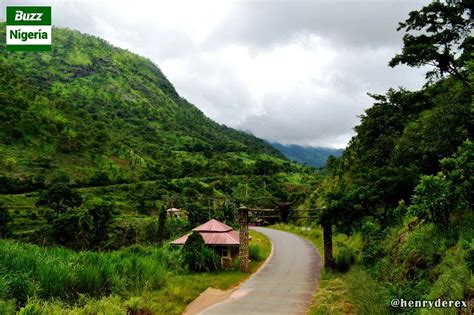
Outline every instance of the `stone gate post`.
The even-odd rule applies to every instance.
[[[240,270],[243,272],[248,272],[249,268],[249,253],[248,242],[249,238],[248,217],[248,208],[243,206],[239,208],[239,221],[240,229],[239,233],[240,239],[239,253],[240,261]]]

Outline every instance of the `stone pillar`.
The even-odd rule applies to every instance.
[[[248,208],[244,207],[239,207],[239,221],[240,229],[239,233],[240,239],[239,253],[240,261],[240,270],[243,272],[248,272],[249,268],[249,253],[248,242],[249,238],[248,219]]]

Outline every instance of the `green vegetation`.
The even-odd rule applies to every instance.
[[[274,196],[285,199],[308,189],[317,179],[312,170],[288,161],[267,143],[251,135],[219,125],[204,116],[196,107],[180,97],[158,67],[148,60],[125,50],[113,47],[101,39],[70,30],[54,28],[55,47],[51,53],[35,53],[9,52],[4,49],[5,23],[0,23],[0,135],[0,201],[7,208],[1,212],[12,221],[2,226],[2,232],[7,226],[13,238],[43,245],[60,245],[76,249],[111,250],[134,244],[157,244],[184,233],[212,217],[233,225],[235,206],[241,203],[250,205],[260,198]],[[181,208],[187,212],[188,221],[156,219],[166,208]],[[286,177],[301,173],[299,180],[291,183],[286,182]],[[111,207],[107,221],[100,212],[105,207]]]
[[[260,266],[261,262],[266,260],[270,254],[272,249],[271,242],[262,234],[256,231],[250,230],[250,235],[252,238],[249,244],[250,265],[249,269],[256,271],[255,266]]]
[[[232,221],[230,210],[233,205],[276,193],[285,196],[284,180],[287,174],[303,172],[312,176],[312,171],[287,160],[267,143],[251,135],[219,125],[207,118],[195,107],[179,96],[157,66],[150,61],[125,50],[113,47],[103,40],[71,30],[54,28],[55,47],[51,53],[33,53],[9,52],[4,49],[5,23],[0,23],[0,121],[0,194],[0,198],[13,214],[13,233],[28,233],[45,226],[47,220],[35,206],[47,207],[60,213],[80,196],[69,196],[70,200],[60,200],[71,187],[76,188],[86,202],[113,203],[119,213],[149,215],[164,207],[177,207],[189,210],[192,224],[199,223],[210,216],[203,208],[212,208],[213,212],[219,212],[220,220]],[[43,201],[45,197],[49,197],[49,203]]]
[[[436,1],[417,11],[411,12],[408,19],[400,25],[400,30],[406,31],[402,52],[393,58],[389,65],[406,64],[412,66],[433,65],[432,70],[427,73],[428,82],[420,91],[390,90],[384,95],[372,95],[376,103],[361,116],[361,123],[355,129],[356,133],[341,158],[330,158],[327,163],[324,177],[307,203],[322,209],[318,220],[329,234],[333,228],[334,257],[322,275],[321,289],[315,298],[315,313],[343,313],[349,301],[358,314],[375,314],[397,312],[422,313],[428,310],[404,309],[391,309],[389,301],[395,297],[409,300],[473,300],[472,250],[474,239],[473,161],[474,147],[472,142],[474,121],[472,94],[473,88],[472,9],[463,1]],[[342,233],[349,236],[342,247],[337,240]],[[324,241],[324,251],[331,247],[330,237]],[[360,247],[351,245],[351,240],[360,239]],[[457,310],[444,310],[451,314]]]
[[[235,226],[235,209],[238,205],[272,207],[271,199],[297,202],[300,209],[319,208],[316,220],[300,219],[294,222],[312,229],[289,225],[273,226],[309,238],[328,260],[310,313],[317,314],[421,312],[428,310],[391,309],[388,302],[393,298],[412,300],[474,300],[473,130],[474,120],[472,93],[474,86],[472,10],[467,1],[436,1],[411,14],[399,29],[405,31],[403,51],[392,59],[389,65],[432,66],[426,85],[418,91],[390,89],[385,95],[371,95],[376,103],[365,111],[350,143],[340,158],[330,157],[322,173],[288,161],[261,139],[214,123],[178,94],[153,62],[109,45],[105,41],[70,30],[54,28],[55,47],[51,53],[11,53],[4,50],[5,24],[0,24],[0,195],[0,236],[16,240],[0,240],[0,313],[42,314],[140,313],[177,314],[206,287],[229,288],[249,275],[235,270],[195,273],[190,271],[215,271],[214,260],[197,237],[184,249],[171,250],[166,243],[212,217]],[[270,242],[252,231],[250,271],[255,271],[270,253]],[[166,218],[166,208],[182,208],[187,219]]]
[[[0,237],[5,237],[9,236],[10,232],[10,224],[12,220],[11,216],[7,208],[1,203],[0,204]]]
[[[52,53],[34,53],[6,52],[5,47],[5,23],[0,25],[0,73],[0,119],[3,123],[0,132],[0,193],[18,193],[38,190],[58,176],[66,173],[75,186],[101,186],[119,183],[135,183],[139,181],[194,176],[208,176],[226,174],[269,174],[266,170],[258,169],[256,162],[269,164],[271,173],[279,169],[291,169],[290,164],[284,160],[280,154],[265,142],[251,135],[217,124],[206,117],[195,107],[179,96],[159,68],[150,61],[125,50],[113,47],[103,40],[71,30],[53,28],[55,43]]]
[[[183,254],[184,262],[190,271],[198,272],[202,272],[207,271],[207,272],[214,271],[218,270],[220,262],[216,252],[206,246],[202,237],[198,232],[192,232],[189,236],[183,248]]]
[[[165,282],[165,266],[170,263],[179,263],[179,256],[172,253],[167,249],[146,249],[138,247],[132,247],[122,251],[110,253],[76,252],[59,248],[49,248],[45,249],[30,245],[2,241],[0,245],[2,254],[0,261],[2,282],[5,286],[2,291],[5,295],[1,298],[15,301],[19,306],[26,304],[29,298],[35,297],[41,299],[58,299],[67,302],[77,302],[81,295],[98,298],[111,294],[138,294],[147,289],[157,289],[163,286]]]
[[[237,284],[249,275],[235,270],[222,270],[210,273],[191,273],[181,250],[171,250],[167,244],[169,240],[182,235],[212,217],[235,227],[235,205],[273,196],[282,199],[301,194],[318,180],[312,169],[288,161],[267,143],[251,135],[217,124],[203,115],[196,107],[180,97],[158,67],[148,60],[125,50],[113,47],[103,40],[71,30],[54,28],[55,45],[51,53],[13,53],[5,51],[5,23],[0,23],[0,178],[0,235],[14,240],[1,241],[0,281],[0,313],[9,314],[20,309],[23,314],[87,314],[104,312],[108,314],[141,313],[180,314],[187,304],[208,287],[227,288]],[[252,232],[256,243],[250,242],[254,253],[259,253],[249,267],[254,272],[270,252],[268,240]],[[186,219],[167,218],[166,208],[182,208]],[[215,269],[206,258],[199,271]],[[292,174],[299,174],[290,184],[285,179]],[[209,256],[216,256],[209,249],[203,248]]]
[[[209,286],[222,289],[226,289],[239,283],[250,274],[233,270],[216,273],[189,273],[184,262],[185,257],[179,248],[174,250],[166,246],[158,248],[154,247],[133,246],[117,251],[105,253],[95,252],[77,252],[60,248],[43,248],[11,241],[0,241],[0,250],[3,254],[0,258],[0,314],[11,314],[19,306],[24,306],[21,311],[35,310],[40,314],[88,314],[102,310],[109,314],[124,314],[129,308],[144,311],[150,311],[154,314],[180,314],[186,305]],[[251,246],[257,247],[262,256],[262,261],[251,261],[250,271],[254,272],[268,256],[270,251],[270,242],[262,234],[251,231]]]

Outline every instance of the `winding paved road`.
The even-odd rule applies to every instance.
[[[241,314],[305,314],[317,286],[322,265],[320,256],[309,241],[290,233],[267,228],[255,227],[253,229],[267,236],[273,242],[273,253],[261,269],[232,293],[231,297],[225,301],[207,308],[200,314],[222,314],[226,315]]]

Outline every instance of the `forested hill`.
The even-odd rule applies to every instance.
[[[326,207],[321,214],[321,220],[329,226],[361,238],[359,262],[370,276],[356,276],[357,289],[356,297],[361,297],[359,311],[363,314],[390,314],[394,312],[420,314],[432,313],[407,308],[398,310],[389,307],[389,299],[399,298],[437,300],[464,300],[474,306],[474,210],[474,113],[473,109],[474,73],[474,50],[472,1],[434,1],[418,11],[410,12],[407,20],[399,24],[399,29],[405,32],[401,52],[393,57],[388,65],[429,66],[424,87],[418,91],[408,91],[404,89],[391,89],[383,95],[371,95],[375,102],[361,117],[361,123],[355,127],[355,134],[341,158],[328,160],[327,175],[319,187],[318,202]],[[446,309],[446,313],[472,313],[472,308]],[[375,292],[371,304],[362,296]],[[370,304],[375,306],[369,309],[364,307]]]
[[[309,165],[314,167],[319,168],[324,166],[329,156],[340,157],[344,150],[342,149],[325,148],[319,147],[302,146],[293,144],[289,145],[285,145],[275,142],[270,144],[276,149],[283,153],[288,159],[301,163]]]
[[[125,50],[114,47],[102,39],[66,29],[54,28],[53,52],[49,53],[9,52],[5,51],[5,23],[0,23],[0,170],[4,188],[10,185],[13,190],[28,190],[25,186],[47,181],[54,176],[65,173],[76,183],[86,185],[102,185],[121,182],[135,182],[143,180],[217,174],[224,172],[234,174],[245,172],[258,160],[272,160],[282,164],[286,163],[284,157],[264,141],[245,133],[217,124],[180,96],[158,67],[149,60]]]

